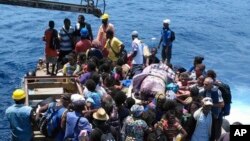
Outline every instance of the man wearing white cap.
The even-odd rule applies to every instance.
[[[194,132],[192,136],[191,141],[201,141],[199,140],[205,141],[209,141],[211,137],[212,127],[212,114],[211,109],[213,105],[213,102],[211,98],[210,97],[206,97],[202,99],[202,104],[203,106],[196,111],[195,111],[193,116],[196,121],[196,126]]]
[[[137,31],[133,31],[131,34],[132,38],[132,53],[130,55],[131,58],[133,58],[132,61],[132,76],[139,73],[143,70],[143,61],[144,63],[143,58],[144,60],[143,55],[144,46],[140,39],[138,37],[138,33]]]
[[[161,37],[158,47],[159,49],[162,42],[162,61],[165,62],[167,58],[167,63],[169,64],[171,59],[172,53],[172,42],[174,41],[175,37],[174,32],[170,30],[169,26],[170,22],[170,19],[167,19],[163,20],[163,29],[161,33]]]

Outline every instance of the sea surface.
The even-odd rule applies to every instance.
[[[226,118],[231,122],[239,121],[245,124],[250,124],[250,32],[250,0],[244,0],[237,1],[229,0],[160,0],[156,1],[144,0],[106,0],[106,11],[110,16],[110,22],[114,24],[115,28],[115,34],[125,45],[128,51],[130,50],[131,38],[130,34],[133,30],[137,30],[145,43],[152,47],[157,45],[159,40],[163,20],[167,18],[171,19],[171,23],[170,27],[176,34],[176,39],[173,45],[173,55],[172,64],[179,65],[189,68],[192,64],[194,56],[202,54],[205,58],[206,69],[214,69],[217,73],[218,79],[230,85],[233,96],[232,112],[230,116]],[[54,20],[56,24],[55,26],[58,30],[62,27],[64,18],[70,18],[74,27],[77,20],[78,13],[56,11],[28,8],[4,5],[0,5],[0,98],[1,96],[0,109],[0,138],[1,141],[10,140],[10,134],[9,125],[4,114],[7,107],[13,104],[11,97],[12,91],[16,88],[21,87],[21,80],[25,73],[34,69],[38,59],[44,56],[44,44],[42,37],[47,26],[49,20]],[[87,22],[91,23],[94,35],[96,35],[101,22],[98,18],[88,14],[84,14]],[[78,3],[76,0],[60,0],[63,2]],[[156,41],[151,39],[156,37]],[[104,5],[100,2],[99,6]]]

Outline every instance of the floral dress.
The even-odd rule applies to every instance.
[[[125,136],[126,141],[143,141],[144,139],[144,133],[148,128],[148,127],[147,123],[143,120],[139,119],[135,119],[131,116],[128,116],[126,119],[124,124]]]

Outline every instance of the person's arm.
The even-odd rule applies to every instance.
[[[219,102],[215,104],[214,102],[213,107],[223,108],[225,104],[224,105],[224,100],[223,100],[221,91],[218,89],[218,94]]]
[[[161,44],[163,40],[163,39],[162,35],[160,41],[158,45],[158,49],[159,49]]]
[[[86,24],[87,27],[89,32],[90,40],[93,41],[93,37],[91,25],[90,24]]]
[[[122,53],[122,51],[123,51],[125,47],[124,44],[121,44],[120,47],[120,53]]]

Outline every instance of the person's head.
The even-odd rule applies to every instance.
[[[197,82],[198,86],[203,86],[204,81],[205,77],[202,75],[201,75],[197,78]]]
[[[16,89],[13,93],[12,95],[12,99],[14,100],[16,104],[24,104],[25,102],[26,94],[24,90],[20,89]]]
[[[65,108],[68,108],[68,106],[71,102],[71,94],[63,94],[62,96],[61,94],[60,100],[62,104]]]
[[[133,39],[138,38],[138,31],[133,31],[131,34],[132,40],[135,40]]]
[[[122,74],[122,67],[120,66],[116,66],[115,70],[117,74]]]
[[[210,97],[206,97],[202,99],[202,105],[203,109],[202,107],[203,113],[205,113],[206,114],[211,111],[212,105],[213,107],[213,102],[211,98]]]
[[[166,118],[168,122],[168,123],[172,124],[175,123],[176,119],[175,121],[175,110],[170,110],[166,112]]]
[[[117,91],[114,96],[114,100],[116,104],[118,107],[125,103],[127,97],[125,93],[121,91]]]
[[[76,63],[76,61],[74,57],[70,55],[68,57],[68,61],[71,66],[75,65]]]
[[[186,86],[187,85],[189,80],[191,80],[189,78],[189,74],[187,72],[183,72],[181,73],[179,78],[183,86]]]
[[[106,38],[108,39],[112,39],[114,36],[114,31],[110,29],[109,28],[106,32]]]
[[[163,20],[163,27],[165,28],[169,28],[170,22],[171,22],[170,19],[167,19]]]
[[[98,49],[102,49],[102,46],[100,41],[96,39],[95,38],[92,42],[92,47]]]
[[[211,77],[207,77],[207,79],[206,77],[203,83],[204,85],[204,89],[207,90],[211,90],[213,86],[213,82],[214,83],[212,78]]]
[[[107,94],[103,96],[101,100],[101,104],[102,106],[109,115],[112,111],[114,102],[112,98],[109,94]]]
[[[108,23],[109,15],[106,13],[105,13],[101,16],[102,24],[107,25]]]
[[[201,107],[199,106],[201,106],[199,102],[198,102],[195,101],[191,103],[189,107],[189,113],[194,114],[195,111]]]
[[[100,85],[100,77],[99,73],[96,72],[92,73],[91,77],[89,78],[95,81],[94,82],[98,85],[99,83]]]
[[[109,87],[115,86],[114,85],[114,77],[107,73],[104,73],[106,74],[102,76],[104,86]]]
[[[83,52],[82,52],[78,54],[78,58],[77,59],[80,64],[84,64],[85,63],[87,58],[86,59],[86,54]]]
[[[195,73],[197,78],[201,75],[202,75],[205,70],[205,65],[203,64],[197,64],[195,67]]]
[[[143,113],[144,109],[145,108],[141,105],[136,104],[132,106],[130,110],[133,116],[134,117],[138,118],[139,116],[140,118]]]
[[[202,63],[204,59],[204,57],[200,56],[195,56],[193,63],[194,67],[195,66],[198,64],[202,64]]]
[[[75,111],[79,113],[81,113],[85,108],[85,101],[83,100],[79,100],[72,102],[73,107],[74,111]]]
[[[135,103],[135,99],[131,98],[133,97],[128,97],[125,102],[125,106],[129,109],[131,109],[131,108]]]
[[[151,54],[152,56],[156,56],[157,52],[157,48],[155,47],[154,46],[151,50]]]
[[[84,15],[79,15],[78,18],[78,23],[83,24],[84,24],[85,20],[85,19]]]
[[[70,19],[66,18],[64,20],[64,26],[67,30],[68,28],[69,30],[71,23]]]
[[[49,28],[53,29],[55,25],[54,21],[50,20],[52,21],[49,21]]]
[[[100,108],[94,113],[93,114],[93,120],[94,118],[93,124],[96,126],[98,126],[105,123],[109,118],[109,116],[106,112],[105,109],[101,108]]]
[[[87,68],[89,72],[93,72],[96,71],[96,64],[90,61],[89,61],[87,65]]]
[[[177,106],[175,101],[170,99],[168,99],[164,102],[163,106],[163,110],[166,111],[172,110],[176,109],[176,105]]]
[[[214,80],[216,80],[216,78],[217,76],[215,71],[213,70],[209,70],[206,72],[206,76],[209,77],[210,77]]]
[[[91,92],[94,92],[96,88],[96,84],[94,80],[90,79],[89,78],[86,82],[86,84],[85,84],[87,89]]]
[[[166,98],[165,94],[159,93],[155,95],[156,105],[156,107],[162,109],[163,107],[164,102],[165,104]]]
[[[83,39],[87,39],[88,38],[88,34],[89,34],[87,29],[86,28],[82,28],[80,31],[81,38]]]

